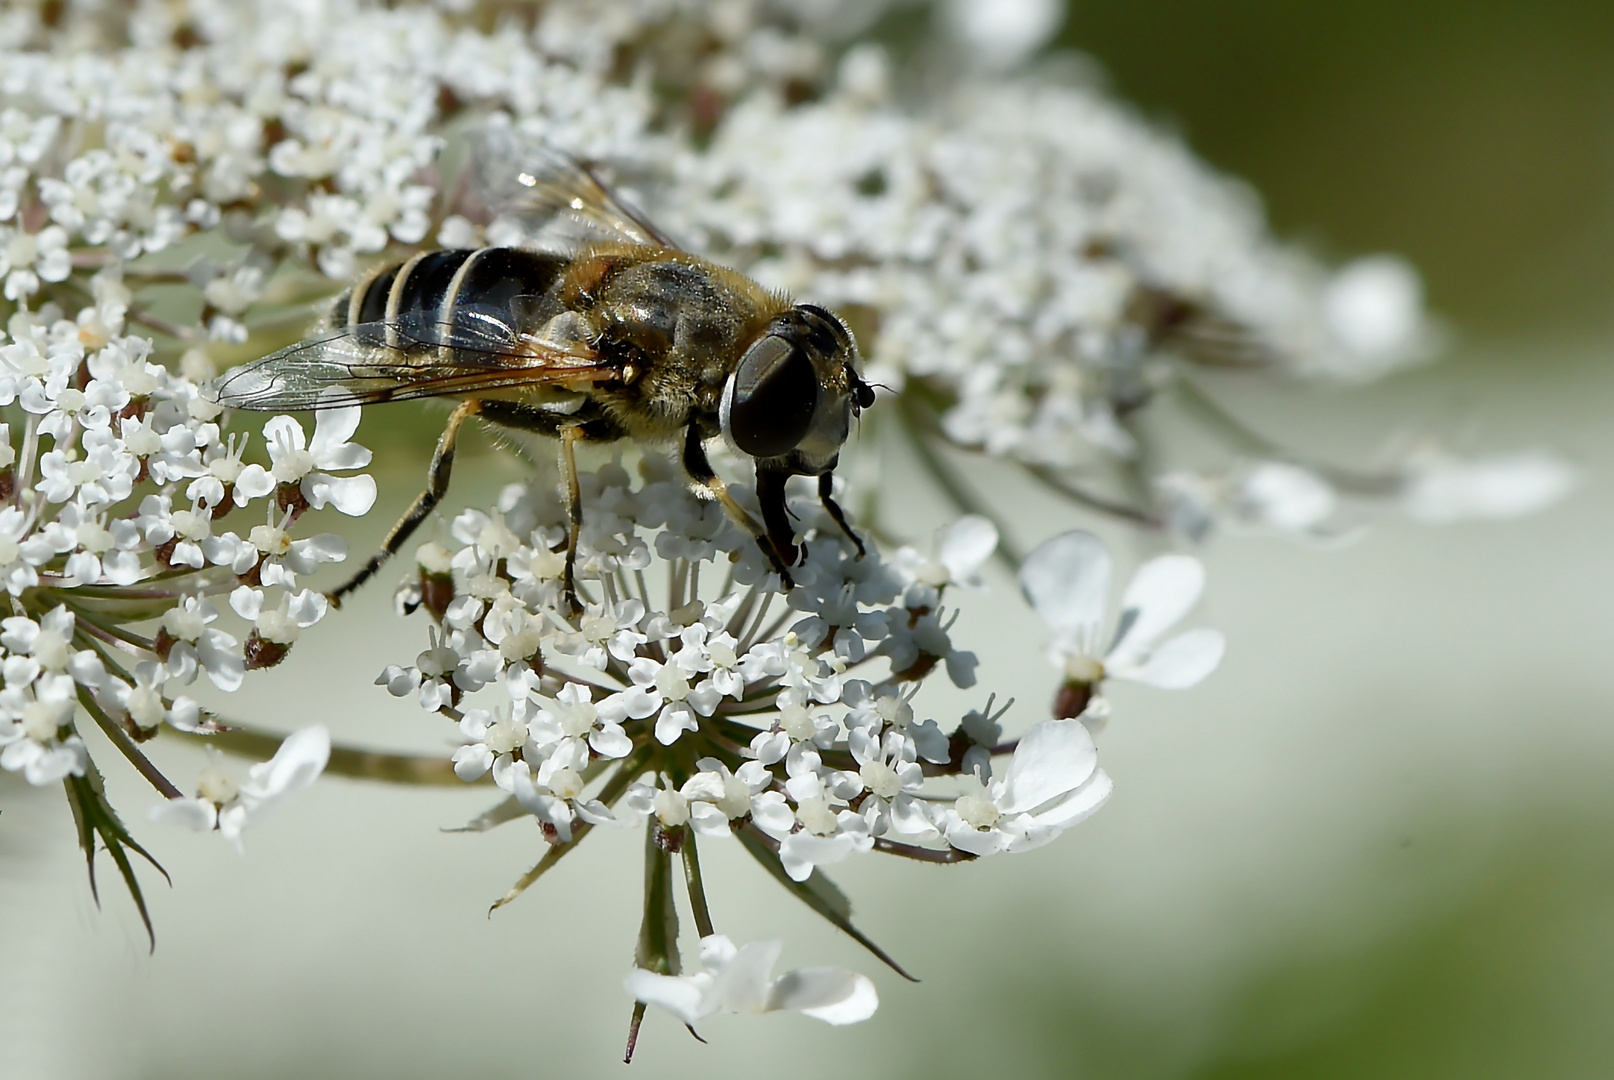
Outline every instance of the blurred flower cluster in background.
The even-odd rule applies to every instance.
[[[1562,794],[1543,830],[1599,811],[1554,773],[1561,745],[1595,774],[1574,691],[1599,630],[1575,619],[1606,592],[1571,528],[1540,553],[1541,520],[1438,532],[1410,526],[1520,518],[1553,508],[1598,466],[1602,448],[1576,432],[1607,388],[1580,368],[1515,387],[1516,351],[1491,346],[1500,393],[1426,362],[1477,352],[1463,322],[1430,315],[1422,277],[1388,230],[1346,235],[1343,258],[1272,230],[1258,194],[1121,99],[1082,49],[1086,11],[1051,0],[550,0],[534,4],[48,0],[0,12],[0,580],[0,848],[10,922],[0,980],[17,1002],[7,1076],[188,1076],[226,1059],[237,1076],[375,1068],[431,1076],[462,1051],[480,1075],[531,1070],[533,1016],[580,1076],[619,1055],[623,974],[634,1006],[629,1056],[648,1003],[724,1046],[697,1048],[661,1017],[635,1068],[723,1068],[771,1051],[789,1019],[706,1025],[714,1014],[796,1011],[858,1033],[792,1027],[788,1076],[858,1053],[891,1072],[1008,1068],[1027,1075],[1390,1075],[1393,945],[1459,952],[1468,924],[1534,910],[1532,859],[1578,913],[1607,887],[1496,817],[1533,775]],[[224,370],[296,341],[360,274],[432,248],[565,241],[501,205],[527,179],[487,177],[474,149],[487,132],[572,155],[685,248],[844,317],[878,396],[845,450],[835,488],[852,533],[806,483],[787,503],[801,554],[787,584],[718,504],[697,497],[668,447],[604,446],[585,458],[576,568],[582,611],[569,606],[566,513],[549,453],[473,452],[423,542],[340,611],[325,593],[419,487],[437,418],[408,404],[257,419],[219,407],[207,385]],[[123,984],[218,990],[224,977],[241,1001],[180,1061],[163,1008],[120,1009]],[[98,976],[127,909],[104,883],[109,860],[143,920],[138,975]],[[740,503],[758,505],[737,447],[712,447]],[[1387,1056],[1350,1058],[1343,1046],[1380,1021]],[[66,873],[75,837],[103,915]],[[1562,943],[1571,970],[1610,938]],[[163,830],[217,832],[247,856]],[[835,961],[774,974],[782,955]],[[1454,1061],[1431,1042],[1404,1061]],[[1583,1010],[1608,990],[1589,975]]]

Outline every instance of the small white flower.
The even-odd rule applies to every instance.
[[[288,735],[270,760],[251,766],[246,783],[238,785],[222,768],[214,755],[199,777],[198,794],[195,798],[176,798],[152,807],[148,815],[153,822],[183,826],[198,831],[216,830],[241,851],[240,835],[245,826],[259,824],[295,793],[312,785],[328,763],[331,747],[329,731],[317,723]]]
[[[1112,782],[1097,765],[1097,751],[1090,732],[1076,719],[1059,719],[1036,724],[1020,740],[1003,781],[987,784],[978,780],[942,814],[940,824],[950,845],[981,857],[1001,851],[1018,852],[1040,846],[1098,810],[1112,791]]]
[[[1056,634],[1049,653],[1063,668],[1067,683],[1094,688],[1106,677],[1127,679],[1158,687],[1178,689],[1195,685],[1213,671],[1221,659],[1226,644],[1219,631],[1205,629],[1190,631],[1157,646],[1156,640],[1180,620],[1197,601],[1204,585],[1204,571],[1198,560],[1182,555],[1162,555],[1139,568],[1123,595],[1118,623],[1108,646],[1102,643],[1112,563],[1102,543],[1089,532],[1071,531],[1051,538],[1028,555],[1018,575],[1026,599]]]
[[[32,234],[19,229],[0,229],[0,273],[5,275],[3,293],[9,301],[23,300],[39,290],[41,281],[58,282],[65,280],[72,270],[71,255],[67,249],[68,233],[58,225],[52,225]]]
[[[718,1012],[754,1014],[790,1009],[837,1026],[869,1019],[879,1006],[874,983],[863,975],[841,968],[794,969],[776,978],[772,975],[783,947],[780,941],[759,941],[737,947],[724,935],[711,935],[701,939],[701,960],[704,970],[688,976],[669,976],[641,969],[630,972],[624,986],[636,1000],[664,1008],[690,1026]]]
[[[349,440],[359,425],[362,410],[359,405],[317,412],[314,438],[306,443],[302,426],[291,416],[275,416],[264,425],[263,434],[272,462],[270,469],[250,464],[237,475],[236,484],[252,495],[263,488],[265,472],[276,484],[297,484],[308,503],[317,509],[330,504],[340,512],[352,516],[364,515],[374,503],[377,491],[374,478],[364,474],[340,478],[324,470],[353,470],[370,464],[371,451]]]
[[[53,783],[71,775],[83,775],[88,759],[83,742],[75,733],[62,734],[72,720],[76,705],[74,679],[69,675],[40,674],[38,663],[10,657],[5,663],[5,686],[0,693],[0,769],[22,773],[29,783],[38,786]]]

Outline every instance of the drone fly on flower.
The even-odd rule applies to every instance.
[[[432,397],[460,398],[441,435],[424,490],[365,566],[331,595],[339,599],[365,582],[407,539],[446,493],[459,429],[471,416],[504,428],[556,437],[569,524],[564,595],[577,611],[574,566],[582,518],[574,450],[577,443],[632,439],[648,445],[679,445],[689,478],[754,537],[787,589],[799,555],[785,503],[785,483],[791,475],[816,476],[822,505],[861,553],[863,548],[832,496],[832,477],[853,416],[873,403],[873,388],[859,377],[857,346],[846,324],[832,312],[773,292],[735,271],[689,253],[616,199],[587,165],[503,127],[481,132],[472,148],[473,187],[499,218],[523,226],[522,245],[430,251],[376,270],[339,296],[312,337],[220,376],[210,390],[227,407],[261,411],[333,408]],[[720,436],[754,462],[761,523],[735,501],[709,462],[704,445]]]

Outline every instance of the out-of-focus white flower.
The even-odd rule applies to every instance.
[[[68,233],[59,226],[51,225],[33,234],[19,229],[0,229],[0,274],[5,274],[4,297],[14,301],[24,299],[39,291],[41,281],[54,283],[65,280],[71,271],[71,255],[67,249]]]
[[[238,784],[222,767],[215,751],[211,755],[199,778],[196,798],[175,798],[152,807],[148,815],[153,822],[187,827],[197,831],[216,831],[242,851],[241,831],[249,825],[257,825],[295,793],[312,785],[327,765],[331,747],[329,733],[323,725],[315,724],[288,735],[270,760],[251,766],[246,783]]]
[[[1411,264],[1397,256],[1380,255],[1359,258],[1338,270],[1323,293],[1322,312],[1328,331],[1352,357],[1354,363],[1340,373],[1357,378],[1371,378],[1390,368],[1429,354],[1432,334],[1424,314],[1423,288],[1420,276]]]
[[[1414,518],[1433,523],[1447,523],[1471,519],[1500,519],[1535,513],[1561,500],[1576,485],[1576,471],[1559,456],[1542,451],[1462,459],[1435,450],[1414,455],[1407,465],[1401,499],[1406,512]]]
[[[1002,69],[1014,67],[1049,41],[1060,28],[1065,16],[1065,3],[1061,0],[943,0],[942,13],[947,27],[969,59],[989,68]]]
[[[931,591],[923,596],[909,597],[909,607],[935,607],[948,584],[978,590],[984,583],[977,570],[994,554],[998,541],[997,527],[988,519],[979,515],[966,515],[937,530],[933,544],[933,556],[926,558],[910,547],[900,548],[893,560],[915,579],[915,587]]]
[[[1028,555],[1019,572],[1020,585],[1029,603],[1055,632],[1049,655],[1062,667],[1067,688],[1081,688],[1069,704],[1077,710],[1057,709],[1060,716],[1075,716],[1088,705],[1089,696],[1106,677],[1122,678],[1164,688],[1178,689],[1193,686],[1215,670],[1226,645],[1219,630],[1195,629],[1157,645],[1156,641],[1192,608],[1204,588],[1204,570],[1196,558],[1180,555],[1159,556],[1140,567],[1125,590],[1115,631],[1107,646],[1103,638],[1112,562],[1101,540],[1079,529],[1050,538]]]
[[[784,1010],[796,1011],[837,1026],[867,1020],[878,1008],[878,994],[871,980],[859,973],[839,968],[794,969],[776,977],[772,974],[782,950],[781,941],[759,941],[736,947],[726,936],[714,934],[700,939],[702,971],[691,975],[670,976],[640,969],[631,970],[624,983],[627,990],[636,1000],[665,1009],[690,1026],[716,1013],[756,1014]]]

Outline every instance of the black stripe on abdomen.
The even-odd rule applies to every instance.
[[[454,249],[427,253],[410,262],[408,271],[395,283],[396,301],[395,307],[389,298],[389,314],[400,319],[416,312],[441,317],[443,304],[458,270],[475,253],[466,249]]]
[[[450,302],[450,307],[473,306],[501,315],[517,314],[511,311],[512,303],[517,296],[541,297],[546,294],[570,261],[563,257],[516,248],[495,247],[478,250],[459,272]]]
[[[347,324],[350,328],[382,320],[385,316],[387,300],[400,267],[395,265],[375,275],[367,282],[353,291],[346,314]],[[380,333],[370,332],[361,335],[361,339],[372,345],[378,345],[383,342]]]

